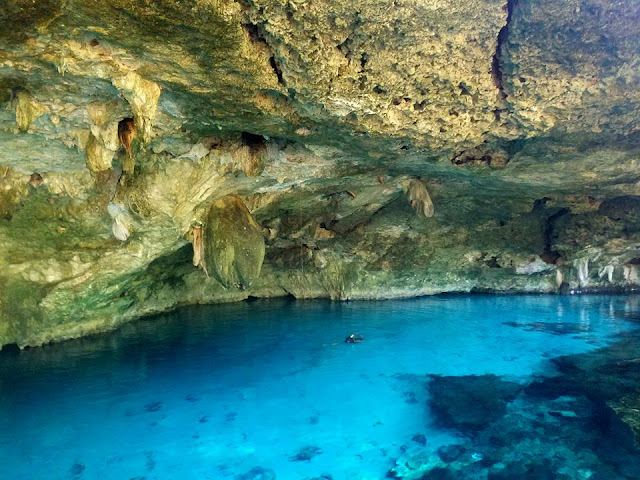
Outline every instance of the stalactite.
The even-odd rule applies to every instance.
[[[209,276],[208,271],[204,259],[204,253],[205,255],[204,247],[202,225],[197,224],[192,226],[191,232],[192,234],[193,258],[193,265],[196,267],[201,267],[205,273],[208,278]]]
[[[623,267],[623,276],[627,284],[637,284],[638,280],[638,274],[636,265],[625,264]]]
[[[27,131],[35,119],[42,115],[46,110],[40,103],[36,101],[30,92],[22,88],[18,87],[12,93],[12,100],[15,111],[16,124],[19,130],[25,132]]]
[[[121,241],[125,241],[129,238],[130,233],[126,226],[117,218],[112,225],[112,232],[115,238]]]
[[[407,198],[410,204],[416,211],[419,215],[423,215],[428,218],[434,216],[434,206],[424,183],[419,178],[415,178],[410,181],[407,190]]]
[[[559,289],[562,285],[564,281],[564,276],[561,270],[557,268],[556,273],[556,284]]]
[[[125,241],[129,238],[132,222],[126,210],[121,206],[114,203],[109,203],[107,210],[113,221],[112,228],[112,232],[115,238],[121,241]]]
[[[193,242],[193,265],[197,267],[201,265],[203,256],[202,230],[202,227],[198,225],[194,225],[192,228]]]
[[[613,283],[613,278],[614,266],[609,264],[609,265],[604,266],[599,272],[599,278],[601,278],[605,276],[605,274],[607,278],[609,283]]]
[[[579,282],[581,287],[587,286],[589,281],[589,275],[588,271],[589,265],[589,259],[586,257],[576,259],[573,263],[577,271],[577,273]]]

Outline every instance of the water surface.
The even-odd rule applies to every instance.
[[[590,351],[607,345],[619,334],[633,329],[638,299],[632,296],[443,296],[401,301],[333,303],[322,301],[256,301],[225,305],[192,307],[127,325],[114,333],[21,351],[0,353],[0,479],[184,479],[269,478],[245,474],[257,466],[274,471],[279,480],[319,478],[348,479],[382,479],[406,448],[420,447],[433,452],[440,446],[466,440],[465,433],[436,426],[428,403],[427,374],[452,376],[493,374],[524,385],[534,377],[556,375],[551,358]],[[364,343],[346,345],[344,338],[352,332],[364,334]]]

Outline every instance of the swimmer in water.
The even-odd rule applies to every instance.
[[[352,333],[352,334],[345,338],[345,343],[359,343],[365,340],[363,336],[359,334],[357,335]]]

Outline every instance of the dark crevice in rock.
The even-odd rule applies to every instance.
[[[501,268],[503,267],[499,264],[498,259],[495,255],[484,261],[485,265],[486,265],[490,268]]]
[[[132,144],[133,138],[136,133],[136,128],[134,118],[128,117],[121,120],[118,124],[118,138],[121,144],[125,149],[128,155],[131,156],[132,154]]]
[[[603,200],[598,209],[598,214],[602,215],[615,222],[623,226],[623,230],[626,236],[633,235],[640,231],[640,196],[634,195],[625,195]]]
[[[503,143],[502,147],[507,154],[509,159],[509,161],[515,157],[524,147],[526,143],[526,139],[522,138],[516,138],[518,139],[511,140]]]
[[[275,74],[276,74],[278,81],[279,84],[286,87],[287,85],[286,81],[284,79],[282,70],[280,66],[280,65],[275,58],[275,56],[271,56],[269,60],[270,65]]]
[[[295,21],[295,12],[291,5],[292,4],[288,4],[286,8],[286,16],[288,21],[292,23]]]
[[[266,144],[266,139],[261,135],[248,132],[241,132],[241,139],[243,144],[251,148],[260,148]]]
[[[344,41],[337,46],[338,50],[348,59],[351,59],[352,53],[351,45],[352,41],[351,37],[347,37]]]
[[[270,50],[271,48],[266,39],[265,33],[261,25],[250,23],[246,23],[242,26],[247,33],[251,42],[265,46]],[[275,55],[272,54],[269,59],[269,62],[272,69],[277,77],[279,84],[286,87],[286,82],[284,79],[282,70],[278,61],[276,60]]]
[[[553,239],[553,232],[555,227],[555,223],[562,217],[570,213],[570,210],[566,208],[562,208],[548,217],[544,225],[544,229],[543,233],[544,237],[544,249],[541,255],[542,260],[549,264],[555,264],[561,256],[557,250],[552,249]]]
[[[369,59],[369,55],[366,53],[362,53],[360,58],[360,62],[361,68],[359,72],[359,73],[363,73],[365,71],[366,67],[366,65]]]
[[[458,87],[460,90],[460,95],[471,95],[471,93],[468,86],[463,82],[460,82],[458,86]]]
[[[295,302],[297,299],[297,297],[292,293],[285,288],[284,287],[280,287],[287,293],[286,295],[283,299],[290,303]]]
[[[0,349],[0,354],[3,355],[16,355],[20,353],[20,349],[16,342],[3,345]]]
[[[350,63],[354,57],[356,59],[356,53],[354,50],[354,39],[357,37],[359,28],[363,22],[360,16],[360,12],[356,11],[350,27],[350,33],[344,41],[337,46],[338,49]],[[359,73],[363,72],[366,63],[368,59],[368,55],[364,52],[360,58],[361,69]]]
[[[451,163],[455,165],[465,165],[488,166],[496,168],[503,168],[510,162],[510,156],[506,150],[496,145],[486,142],[477,146],[477,147],[459,152],[451,159]]]
[[[261,28],[257,24],[247,23],[243,24],[243,28],[247,33],[252,43],[262,44],[268,46],[268,43],[267,43]]]
[[[598,213],[612,219],[617,221],[624,220],[632,220],[632,217],[640,216],[640,196],[634,195],[624,195],[604,200],[598,208]]]
[[[499,91],[499,96],[501,100],[506,99],[507,95],[504,88],[503,70],[503,66],[501,62],[501,58],[503,53],[503,47],[507,40],[511,23],[513,12],[519,0],[507,0],[505,7],[507,15],[506,22],[499,32],[497,39],[496,49],[492,60],[491,71],[491,75],[495,85]]]

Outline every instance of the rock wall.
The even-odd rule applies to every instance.
[[[108,329],[141,316],[189,303],[234,301],[253,296],[327,297],[334,299],[394,298],[454,291],[540,292],[635,288],[640,264],[640,135],[637,128],[640,109],[640,41],[636,35],[637,1],[474,1],[463,4],[452,0],[338,1],[243,0],[239,1],[50,0],[39,2],[9,0],[0,14],[0,344],[34,345]]]

